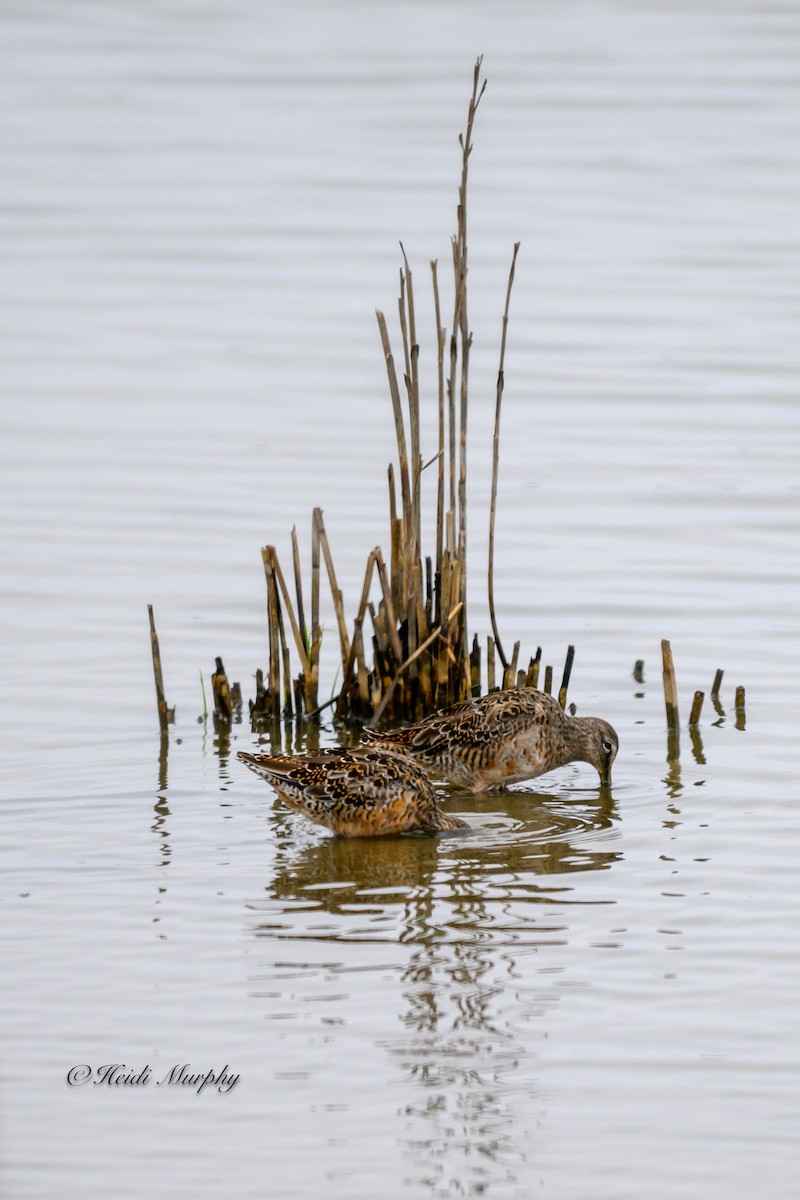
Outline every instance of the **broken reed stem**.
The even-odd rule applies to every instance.
[[[677,730],[679,726],[677,687],[673,659],[670,642],[664,638],[662,642],[663,680],[667,722],[669,730]]]
[[[561,686],[559,690],[558,700],[562,710],[566,710],[567,694],[574,660],[575,650],[574,645],[568,645],[567,652]]]
[[[745,730],[746,726],[745,693],[745,689],[743,685],[736,686],[735,697],[735,726],[737,730],[741,731]]]
[[[507,666],[503,674],[503,689],[508,689],[516,686],[517,666],[521,642],[517,641],[514,646],[511,662]]]
[[[169,724],[174,723],[174,708],[169,708],[166,701],[164,687],[159,644],[155,626],[153,605],[148,604],[148,609],[151,645],[151,651],[153,666],[159,724],[162,733],[166,731]]]
[[[471,680],[471,696],[480,696],[481,692],[481,651],[479,639],[477,634],[474,635],[472,650],[470,656]]]
[[[526,677],[526,685],[534,688],[538,687],[539,676],[541,663],[542,649],[540,645],[537,649],[535,657],[530,660],[528,671]]]
[[[490,507],[488,561],[488,601],[491,624],[498,653],[504,668],[508,666],[499,634],[496,619],[494,599],[494,556],[496,508],[499,465],[499,442],[502,398],[504,387],[504,363],[510,301],[515,272],[515,266],[520,243],[515,243],[509,275],[502,325],[501,346],[497,381],[495,417],[493,441],[492,482]]]
[[[696,726],[699,722],[705,694],[701,691],[695,691],[689,719],[689,724],[690,728]]]
[[[278,721],[280,714],[280,685],[281,663],[280,638],[278,623],[278,592],[268,546],[262,550],[262,560],[264,567],[267,585],[268,640],[269,644],[268,703],[272,719]]]
[[[374,715],[368,724],[372,727],[379,721],[389,702],[401,675],[432,645],[435,640],[443,636],[441,628],[437,628],[397,670]],[[448,617],[448,622],[455,620],[464,604],[460,602],[451,612]]]
[[[233,704],[230,687],[221,657],[217,656],[215,660],[215,671],[211,677],[212,688],[214,700],[214,719],[230,723],[233,719]]]

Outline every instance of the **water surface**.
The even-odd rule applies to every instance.
[[[798,1095],[795,701],[798,657],[797,128],[800,22],[793,7],[752,2],[681,6],[608,3],[419,5],[156,3],[143,7],[38,1],[5,5],[2,219],[2,469],[4,817],[3,1182],[8,1195],[259,1197],[626,1197],[796,1195]],[[267,651],[260,546],[275,541],[286,561],[294,522],[307,563],[311,506],[321,503],[351,617],[369,548],[387,544],[385,474],[393,433],[373,309],[394,310],[401,237],[415,269],[429,403],[435,399],[427,261],[448,261],[463,119],[474,55],[483,50],[489,84],[477,125],[471,177],[471,624],[487,634],[483,586],[497,344],[512,242],[522,240],[507,353],[496,569],[502,635],[560,669],[568,642],[578,646],[570,699],[614,723],[623,742],[610,795],[579,765],[502,796],[448,798],[473,828],[463,837],[338,843],[284,810],[234,756],[259,741],[246,722],[227,733],[197,720],[216,653],[248,693]],[[685,724],[692,693],[726,668],[719,713],[707,701],[698,735],[667,746],[658,654],[661,637],[673,640]],[[146,603],[155,604],[174,727],[163,755],[154,716]],[[119,1063],[153,1070],[147,1087],[67,1086],[70,1067]],[[176,1063],[240,1074],[231,1092],[156,1085]],[[334,686],[335,634],[329,611],[324,686]],[[748,686],[746,729],[736,728],[734,684]]]

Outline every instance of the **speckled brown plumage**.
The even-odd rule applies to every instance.
[[[384,732],[364,730],[366,741],[407,754],[427,770],[432,770],[448,780],[478,792],[537,777],[572,761],[585,761],[594,766],[606,784],[619,745],[617,734],[607,722],[594,717],[574,717],[563,711],[553,696],[530,687],[496,692],[465,701],[434,714],[415,725]]]
[[[441,811],[432,786],[425,772],[405,755],[377,747],[360,747],[350,749],[329,748],[301,755],[277,756],[239,752],[239,759],[273,786],[282,800],[293,809],[340,835],[352,837],[378,836],[413,831],[432,833],[466,827],[465,821]]]

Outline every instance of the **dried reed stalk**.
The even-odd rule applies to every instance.
[[[542,649],[540,645],[537,649],[535,657],[530,660],[528,671],[526,677],[526,685],[534,688],[538,687],[539,676],[541,663]]]
[[[663,681],[666,711],[667,723],[670,730],[679,729],[679,720],[677,687],[673,659],[670,642],[665,639],[661,642],[662,649],[663,671]]]
[[[412,506],[407,445],[400,393],[388,331],[384,314],[378,309],[376,316],[385,358],[394,418],[399,461],[403,519],[408,526],[412,520]]]
[[[509,689],[516,686],[518,660],[520,649],[520,643],[518,640],[514,646],[511,662],[506,667],[503,677],[503,689]]]
[[[295,615],[290,596],[274,546],[267,546],[262,553],[268,556],[288,614],[298,654],[304,674],[310,674],[311,668],[307,650],[307,635],[305,631],[304,620],[302,626]],[[302,615],[302,595],[299,589],[299,562],[295,567],[298,584],[298,607]]]
[[[394,611],[392,597],[388,584],[386,566],[380,549],[376,547],[375,558],[385,609],[388,633],[397,666],[402,662],[402,649],[397,629],[397,622]]]
[[[159,724],[162,733],[166,732],[169,724],[174,723],[174,708],[169,708],[166,703],[159,643],[155,625],[153,605],[148,604],[148,609],[151,645],[151,653],[153,666]]]
[[[269,715],[275,722],[280,718],[280,686],[281,664],[280,638],[278,618],[278,591],[268,546],[261,550],[267,586],[267,601],[269,660],[268,687],[266,692],[264,715]]]
[[[314,700],[312,711],[318,705],[319,664],[322,636],[320,621],[320,545],[316,509],[312,515],[311,546],[311,568],[312,572],[311,589],[311,641],[309,649],[310,670],[309,693],[309,701]]]
[[[233,704],[230,687],[221,657],[217,656],[215,660],[215,671],[211,677],[211,681],[214,700],[214,718],[219,721],[230,723],[233,717]]]
[[[444,544],[445,443],[445,393],[444,370],[444,353],[446,341],[446,331],[441,323],[441,313],[438,280],[438,264],[435,260],[430,263],[433,284],[437,348],[437,390],[438,412],[438,467],[436,533],[436,564],[441,564]]]
[[[257,672],[256,701],[250,706],[254,717],[314,716],[333,703],[337,720],[379,718],[391,707],[393,718],[407,721],[481,691],[481,651],[477,637],[469,642],[467,618],[467,449],[471,333],[468,306],[468,181],[474,122],[485,88],[480,57],[476,62],[464,133],[460,134],[461,165],[456,232],[451,241],[453,276],[453,315],[449,338],[443,322],[437,262],[431,262],[437,358],[437,452],[424,464],[421,441],[419,352],[413,273],[403,243],[397,306],[402,346],[400,359],[396,361],[386,320],[380,309],[376,313],[393,415],[398,460],[388,468],[391,551],[388,571],[379,547],[370,551],[354,624],[349,631],[320,507],[314,509],[311,534],[311,628],[307,627],[296,527],[291,536],[294,594],[290,594],[274,545],[262,550],[267,589],[269,660],[266,686],[263,672]],[[519,668],[520,642],[508,661],[497,628],[494,587],[495,533],[499,464],[499,441],[510,303],[519,244],[515,243],[509,272],[502,321],[493,439],[488,584],[492,632],[487,651],[487,686],[495,689],[498,657],[504,688],[538,682],[541,648],[526,670]],[[338,630],[342,677],[338,694],[322,707],[318,701],[320,647],[322,636],[320,593],[322,560],[325,565]],[[437,462],[435,558],[422,555],[422,474]],[[286,635],[285,614],[301,669],[296,679],[291,676],[291,648]],[[376,572],[381,590],[377,605],[371,598]],[[398,361],[402,362],[405,403],[401,396]],[[366,616],[373,622],[371,639],[364,634]],[[571,663],[569,658],[562,687],[564,701]],[[552,668],[547,668],[546,687],[552,688]],[[372,661],[368,663],[365,650],[371,643]]]
[[[325,563],[339,632],[342,663],[344,668],[349,656],[350,648],[345,618],[342,593],[338,587],[333,562],[320,508],[314,508],[314,519],[316,523],[317,534]]]
[[[434,641],[442,636],[441,630],[437,628],[421,646],[400,666],[383,697],[374,715],[369,723],[370,727],[377,724],[381,717],[401,676],[421,654],[423,654]],[[448,621],[453,621],[457,618],[462,604],[460,604],[449,614]]]
[[[489,526],[488,569],[487,573],[488,601],[491,624],[498,653],[504,668],[508,666],[497,627],[494,598],[494,553],[496,508],[499,465],[499,441],[502,398],[504,389],[504,366],[510,299],[514,278],[516,261],[520,243],[516,242],[514,248],[507,289],[505,306],[502,325],[501,346],[497,381],[492,463],[492,479]]]
[[[737,685],[735,692],[735,723],[737,730],[744,730],[746,726],[745,693],[745,688],[741,685]]]
[[[401,241],[404,270],[401,274],[401,323],[407,364],[405,380],[408,398],[411,452],[412,520],[410,559],[414,563],[420,555],[421,539],[421,505],[420,490],[422,467],[422,459],[420,451],[420,400],[418,367],[419,345],[417,341],[412,273]],[[405,318],[403,314],[402,295],[405,294]]]
[[[559,690],[558,700],[562,710],[566,710],[567,698],[567,694],[574,660],[575,650],[574,644],[568,646],[561,686]]]
[[[437,361],[437,452],[424,464],[421,444],[419,350],[412,269],[403,244],[398,303],[406,404],[402,401],[398,372],[384,313],[376,312],[394,419],[397,461],[388,468],[391,551],[388,570],[379,547],[370,552],[351,636],[320,507],[312,510],[310,632],[307,626],[297,532],[291,529],[294,599],[290,593],[274,545],[261,550],[267,589],[269,660],[266,685],[263,669],[256,672],[256,699],[249,705],[254,720],[292,715],[315,717],[334,704],[336,718],[378,721],[389,710],[396,721],[410,720],[481,691],[481,652],[477,636],[469,643],[467,615],[467,448],[471,335],[468,305],[467,189],[474,122],[486,85],[481,79],[482,58],[477,58],[464,133],[460,135],[461,165],[456,232],[451,241],[454,291],[447,364],[448,333],[443,324],[437,261],[430,262],[434,300]],[[520,642],[516,642],[509,662],[500,637],[495,608],[494,575],[500,432],[509,314],[519,243],[515,243],[508,277],[503,315],[495,402],[487,580],[491,635],[487,641],[486,671],[488,687],[538,687],[542,660],[541,646],[525,670],[519,666]],[[342,682],[338,694],[322,705],[318,703],[321,621],[321,567],[324,560],[339,635]],[[437,461],[435,558],[422,555],[422,473]],[[662,642],[667,719],[677,756],[678,704],[670,642]],[[215,677],[215,714],[228,717],[242,702],[229,688],[220,659]],[[160,725],[163,732],[173,715],[166,705],[153,614],[150,606],[151,635]],[[569,645],[558,700],[565,709],[575,647]],[[291,648],[286,636],[285,609],[301,671],[295,679],[291,673]],[[718,712],[722,671],[717,672],[711,695]],[[737,721],[744,722],[744,690],[737,689]],[[548,664],[544,674],[544,690],[552,694],[553,668]],[[700,712],[697,692],[690,722],[694,728]],[[376,573],[381,591],[377,604],[371,596]],[[369,613],[373,633],[365,642],[364,623]],[[643,682],[643,662],[633,668],[636,682]],[[365,654],[371,644],[371,665]]]
[[[471,692],[473,696],[479,696],[481,691],[481,654],[480,643],[477,634],[473,637],[473,644],[470,656],[470,666]]]
[[[358,685],[361,703],[365,705],[368,703],[368,688],[366,700],[363,694],[365,689],[361,675],[363,660],[363,643],[362,628],[368,602],[371,583],[376,561],[376,550],[372,550],[368,558],[361,598],[354,625],[354,637],[350,644],[348,655],[344,665],[343,679],[335,714],[338,718],[342,715],[348,696],[351,683],[351,676],[354,664],[358,665]]]
[[[291,661],[286,637],[280,596],[278,596],[277,611],[278,615],[278,627],[280,646],[283,687],[283,704],[282,715],[284,719],[293,717],[292,696]]]

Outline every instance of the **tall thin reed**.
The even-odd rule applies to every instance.
[[[511,292],[514,280],[515,266],[520,244],[515,243],[509,276],[502,324],[501,347],[497,381],[492,463],[492,479],[490,509],[487,582],[489,613],[497,652],[505,669],[508,666],[497,627],[494,598],[494,561],[496,508],[499,464],[499,444],[501,409],[505,378],[504,367],[507,332]]]
[[[174,723],[174,708],[169,708],[166,702],[159,644],[155,623],[153,606],[148,604],[152,662],[153,666],[159,724],[162,733],[166,732],[169,724]]]

